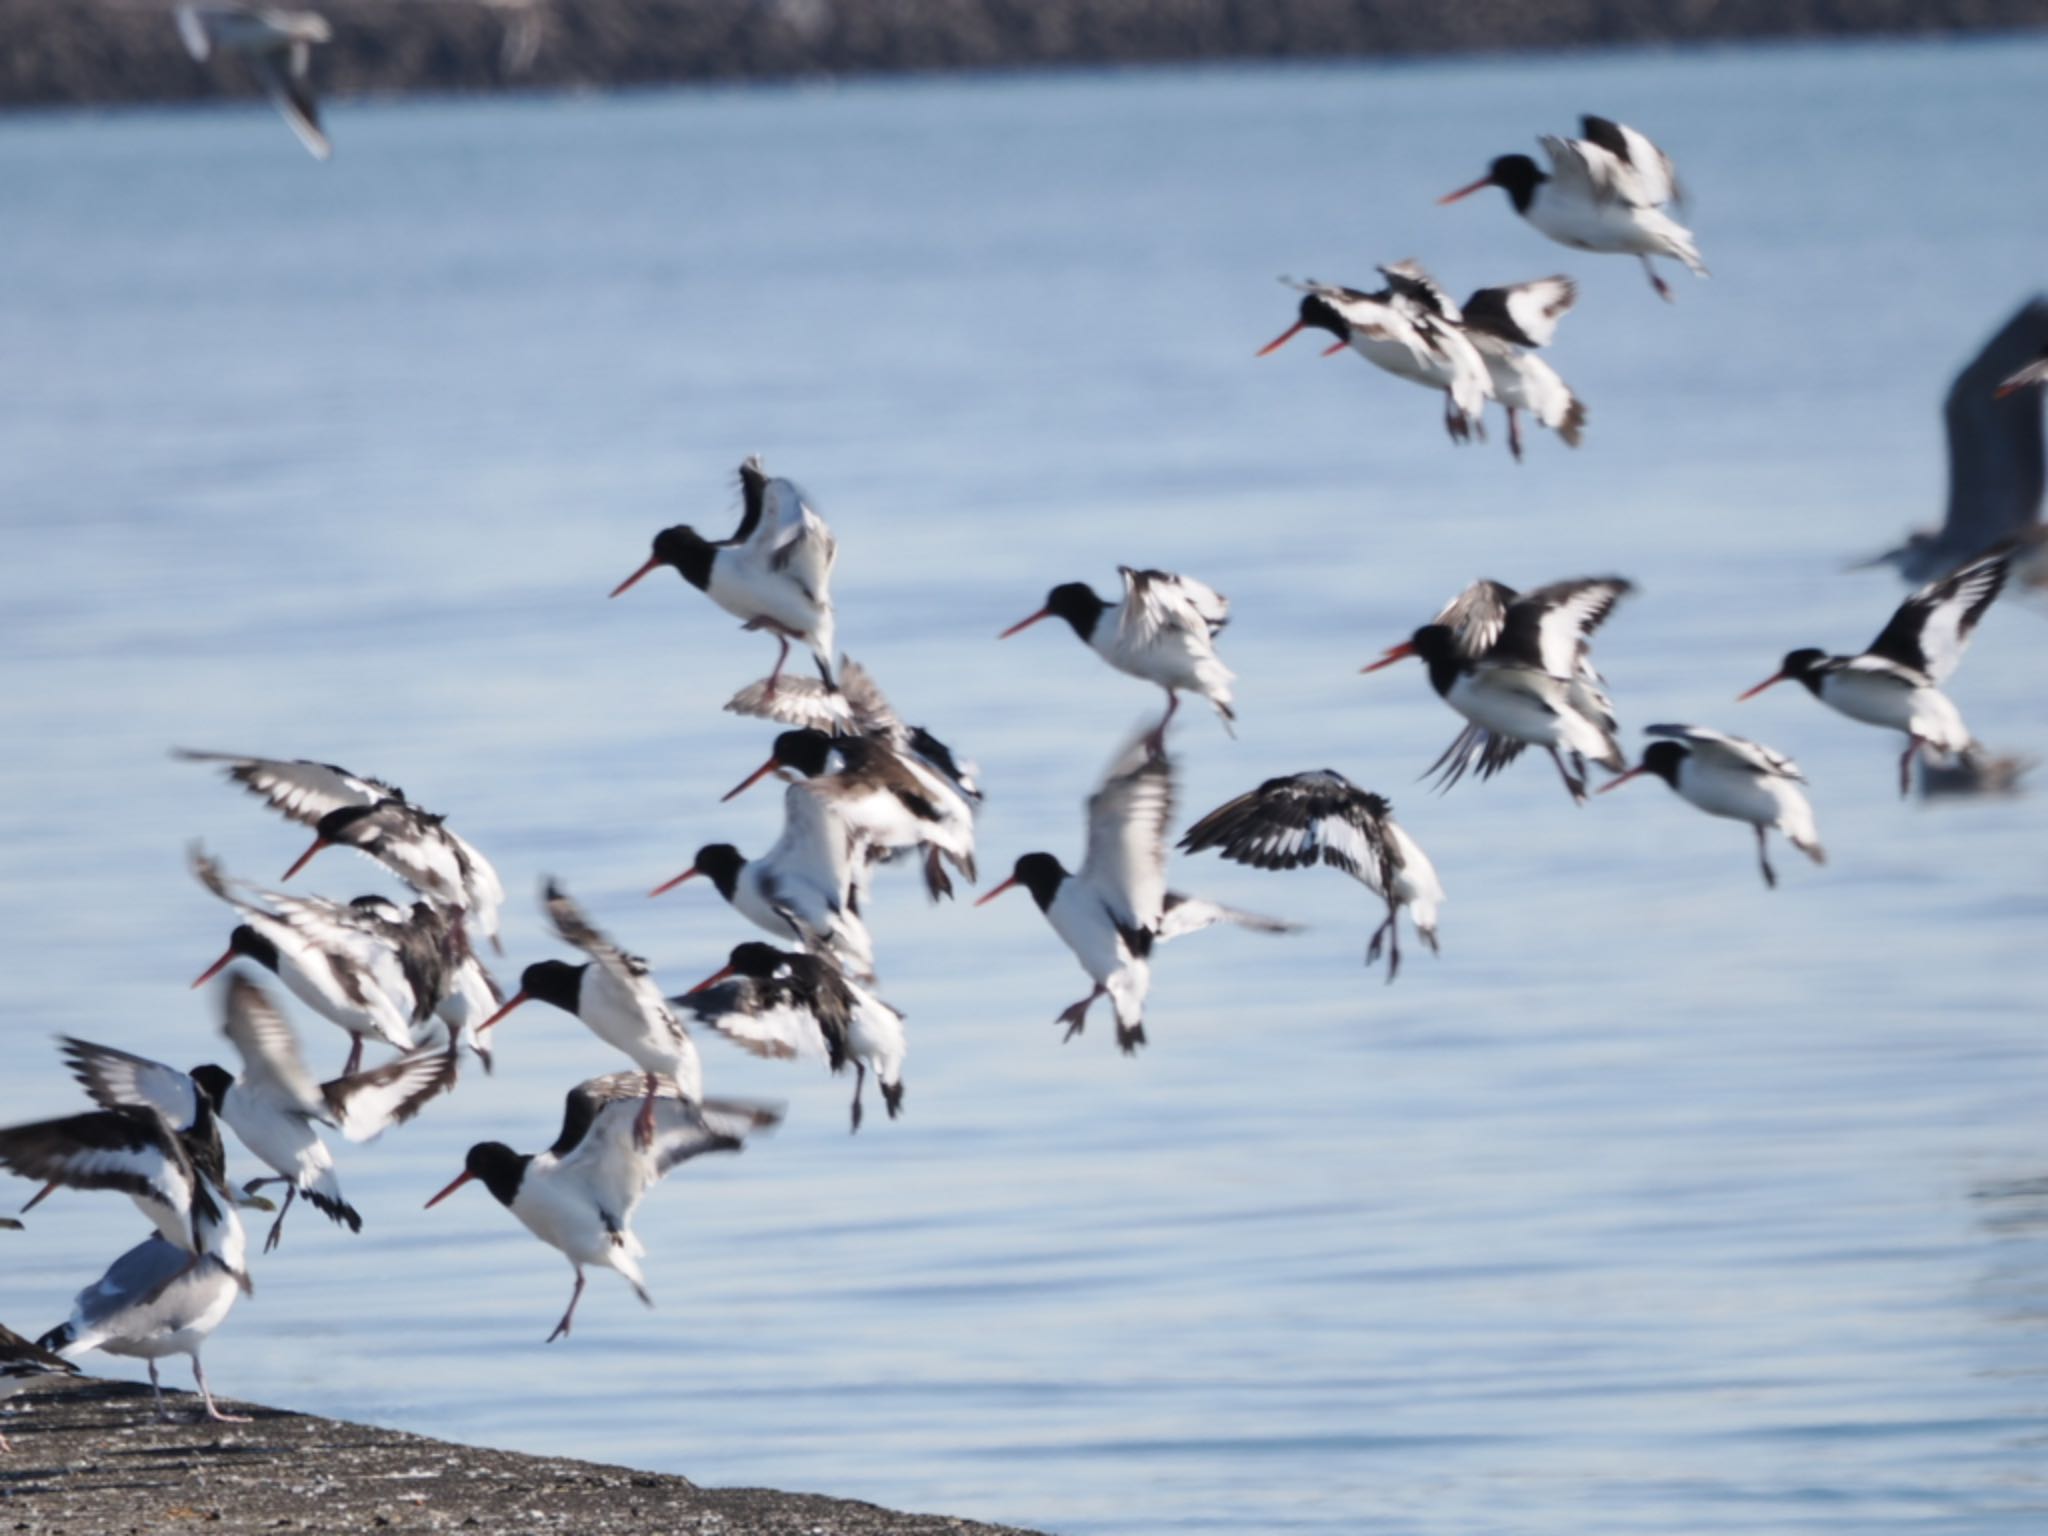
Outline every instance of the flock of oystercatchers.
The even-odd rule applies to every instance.
[[[774,668],[726,706],[788,727],[728,800],[771,775],[783,781],[784,830],[760,857],[710,843],[653,897],[700,877],[769,939],[733,946],[726,965],[681,996],[665,998],[645,964],[595,927],[557,880],[543,884],[545,916],[580,961],[538,960],[505,998],[471,946],[496,943],[504,885],[479,851],[392,785],[323,763],[185,751],[315,834],[284,880],[331,846],[366,854],[414,892],[413,902],[290,895],[237,880],[195,846],[194,875],[238,916],[224,953],[193,986],[244,960],[351,1037],[341,1075],[318,1081],[274,995],[246,968],[228,972],[221,1025],[241,1065],[180,1068],[68,1036],[61,1053],[95,1110],[0,1130],[0,1166],[42,1185],[25,1210],[62,1188],[124,1192],[155,1229],[77,1296],[70,1318],[33,1344],[0,1327],[0,1398],[92,1349],[146,1359],[189,1355],[208,1417],[230,1422],[209,1393],[198,1352],[251,1282],[239,1208],[278,1210],[263,1247],[274,1249],[296,1198],[358,1232],[322,1128],[361,1143],[411,1119],[456,1084],[466,1056],[490,1070],[489,1031],[528,1001],[565,1010],[633,1065],[570,1089],[558,1138],[539,1154],[481,1142],[430,1207],[475,1180],[573,1265],[575,1290],[549,1341],[569,1334],[589,1266],[613,1269],[648,1301],[632,1217],[643,1196],[672,1167],[777,1125],[781,1106],[706,1097],[692,1024],[757,1055],[854,1067],[851,1125],[858,1132],[870,1072],[890,1119],[904,1110],[904,1017],[875,993],[875,947],[863,915],[877,868],[908,862],[936,901],[977,880],[975,835],[982,794],[971,767],[923,727],[906,725],[861,665],[838,654],[830,589],[837,542],[802,490],[750,458],[739,468],[743,517],[729,538],[665,528],[615,598],[664,566],[778,647]],[[1533,746],[1549,754],[1574,802],[1585,801],[1592,765],[1611,774],[1601,791],[1653,774],[1702,812],[1751,825],[1767,886],[1771,829],[1818,864],[1825,858],[1799,767],[1773,748],[1699,725],[1658,725],[1633,769],[1589,642],[1632,584],[1606,576],[1559,581],[1525,592],[1481,579],[1363,671],[1414,658],[1465,725],[1424,776],[1491,778]],[[1233,676],[1216,651],[1230,605],[1216,589],[1185,575],[1123,566],[1117,601],[1069,581],[998,639],[1056,617],[1110,666],[1165,690],[1165,714],[1122,748],[1086,806],[1086,847],[1076,870],[1045,851],[1024,854],[977,906],[1021,885],[1093,982],[1090,993],[1057,1015],[1071,1040],[1106,996],[1122,1052],[1140,1049],[1155,946],[1219,922],[1274,933],[1296,926],[1167,889],[1175,771],[1165,740],[1184,691],[1205,699],[1230,731]],[[1488,399],[1506,406],[1515,454],[1523,409],[1575,445],[1585,410],[1537,357],[1577,292],[1565,276],[1477,292],[1461,310],[1416,263],[1387,266],[1379,293],[1307,283],[1294,328],[1323,328],[1385,370],[1443,392],[1452,436],[1475,436]],[[1798,649],[1744,695],[1794,680],[1839,714],[1903,734],[1902,793],[1918,754],[1952,760],[1975,744],[1942,686],[2019,560],[2040,560],[2039,534],[1978,548],[1911,594],[1862,653]],[[1434,951],[1443,884],[1384,799],[1327,768],[1269,780],[1199,818],[1178,844],[1266,870],[1332,866],[1364,884],[1386,908],[1365,955],[1397,977],[1401,911]],[[1544,138],[1552,169],[1509,155],[1445,202],[1497,185],[1536,229],[1576,250],[1637,254],[1667,300],[1651,256],[1672,257],[1705,276],[1692,236],[1663,210],[1682,195],[1669,158],[1636,130],[1589,115],[1578,140]],[[184,11],[189,42],[289,50],[296,77],[312,34],[269,18],[250,32]],[[271,1172],[238,1187],[227,1180],[222,1124]],[[2047,357],[2002,380],[1999,395],[2048,381]],[[817,676],[785,673],[799,643]],[[366,1042],[398,1053],[364,1070]],[[282,1209],[257,1191],[282,1186]]]

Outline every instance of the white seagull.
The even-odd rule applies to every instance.
[[[1147,739],[1154,754],[1163,753],[1165,732],[1178,708],[1180,691],[1190,691],[1211,702],[1228,732],[1235,717],[1231,687],[1234,677],[1217,655],[1214,642],[1228,621],[1229,603],[1218,591],[1193,578],[1158,570],[1118,567],[1125,594],[1117,604],[1104,601],[1085,583],[1067,582],[1050,590],[1041,609],[998,634],[1005,639],[1049,617],[1065,619],[1079,639],[1112,667],[1161,687],[1168,694],[1169,709]]]
[[[1600,788],[1603,794],[1645,773],[1663,778],[1682,798],[1707,814],[1746,822],[1754,828],[1762,876],[1768,888],[1775,888],[1777,878],[1768,858],[1767,829],[1775,828],[1816,864],[1826,863],[1812,808],[1803,791],[1804,775],[1791,759],[1765,745],[1707,728],[1681,724],[1656,724],[1644,728],[1647,735],[1659,738],[1646,748],[1639,764]]]
[[[1973,740],[1956,705],[1939,688],[1956,668],[1981,617],[2005,584],[2010,556],[2003,551],[1975,561],[1917,591],[1904,602],[1865,652],[1855,655],[1831,655],[1815,647],[1787,652],[1777,673],[1737,696],[1744,701],[1781,681],[1797,680],[1823,703],[1855,720],[1905,732],[1909,741],[1900,761],[1901,796],[1910,791],[1912,760],[1924,748],[1946,757],[1966,752]]]
[[[206,62],[215,50],[237,53],[247,59],[272,101],[300,141],[317,160],[329,159],[332,147],[319,122],[318,106],[310,81],[312,47],[332,41],[328,20],[316,12],[261,8],[180,5],[175,18],[182,41],[195,62]]]
[[[780,1059],[802,1057],[825,1060],[836,1075],[851,1060],[857,1074],[851,1109],[851,1128],[857,1132],[863,1119],[862,1092],[867,1072],[874,1072],[889,1119],[899,1117],[904,1095],[902,1067],[907,1051],[902,1014],[814,955],[784,951],[762,942],[745,942],[731,949],[728,964],[671,1002],[691,1011],[696,1021],[756,1056]]]
[[[645,1098],[640,1074],[620,1073],[588,1080],[567,1093],[562,1129],[553,1146],[539,1154],[522,1154],[499,1142],[476,1143],[466,1154],[465,1171],[426,1203],[430,1208],[476,1178],[538,1238],[564,1252],[576,1272],[571,1301],[547,1342],[567,1335],[586,1282],[584,1265],[611,1268],[625,1278],[645,1305],[653,1305],[638,1261],[646,1251],[629,1224],[647,1190],[677,1164],[709,1151],[739,1151],[747,1134],[770,1129],[781,1120],[779,1107],[699,1100],[664,1076]]]
[[[1091,994],[1062,1011],[1055,1022],[1067,1025],[1066,1041],[1081,1033],[1093,1001],[1108,996],[1116,1017],[1118,1047],[1129,1055],[1146,1043],[1143,1015],[1154,945],[1225,921],[1263,932],[1291,932],[1298,926],[1166,890],[1166,837],[1175,804],[1171,762],[1142,737],[1127,748],[1087,803],[1088,845],[1081,868],[1069,873],[1051,853],[1033,852],[1017,858],[1011,876],[980,899],[980,906],[1021,884],[1094,981]]]
[[[1375,964],[1384,943],[1388,950],[1388,983],[1394,980],[1400,963],[1397,918],[1404,907],[1431,953],[1438,952],[1437,919],[1445,893],[1434,866],[1414,839],[1395,821],[1385,798],[1360,788],[1332,769],[1272,778],[1208,813],[1186,831],[1178,846],[1189,853],[1216,848],[1224,858],[1265,870],[1306,868],[1319,862],[1345,872],[1384,900],[1388,914],[1370,938],[1365,963]]]
[[[1638,255],[1655,290],[1669,302],[1674,295],[1650,262],[1653,255],[1678,259],[1700,278],[1709,275],[1691,234],[1664,209],[1684,204],[1684,193],[1669,157],[1639,131],[1591,114],[1581,118],[1581,140],[1547,135],[1539,139],[1552,165],[1547,175],[1528,155],[1514,154],[1495,158],[1484,177],[1439,199],[1446,205],[1491,186],[1502,187],[1523,219],[1554,241],[1582,251]]]
[[[800,489],[788,479],[768,476],[759,458],[751,455],[739,468],[744,512],[736,531],[725,540],[708,541],[687,525],[675,525],[654,536],[650,558],[609,594],[616,597],[665,564],[752,630],[764,630],[776,636],[781,648],[765,688],[774,693],[793,639],[809,647],[822,680],[833,683],[834,617],[829,588],[837,551],[833,534]]]

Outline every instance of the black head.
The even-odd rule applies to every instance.
[[[733,973],[762,980],[772,977],[777,971],[789,966],[800,957],[764,942],[748,941],[733,947],[728,958],[728,967]]]
[[[1828,653],[1818,648],[1806,647],[1789,652],[1782,658],[1781,671],[1787,678],[1811,685],[1828,659]]]
[[[231,954],[245,957],[275,973],[278,969],[280,956],[275,944],[251,926],[243,923],[232,930],[228,946]]]
[[[1059,585],[1049,591],[1044,607],[1046,614],[1065,619],[1084,642],[1091,636],[1098,621],[1108,605],[1085,583],[1071,582]]]
[[[1645,748],[1638,771],[1654,774],[1676,789],[1681,765],[1689,755],[1689,750],[1681,741],[1661,740],[1650,744]]]
[[[1415,630],[1408,643],[1409,650],[1427,665],[1432,686],[1440,695],[1446,693],[1456,678],[1463,664],[1456,633],[1449,625],[1431,624]]]
[[[1537,187],[1548,178],[1531,157],[1524,154],[1498,156],[1489,166],[1486,183],[1501,188],[1506,191],[1518,212],[1525,212],[1533,199]]]
[[[700,847],[694,856],[693,867],[712,882],[722,896],[729,901],[733,898],[741,872],[747,861],[735,846],[721,843]]]
[[[324,816],[315,824],[316,835],[322,843],[363,846],[377,837],[377,826],[366,819],[379,809],[378,805],[353,805],[338,808]]]
[[[1032,852],[1019,857],[1013,866],[1012,881],[1025,887],[1042,911],[1047,910],[1068,873],[1055,856],[1042,852]]]
[[[521,974],[519,991],[525,998],[546,1002],[573,1014],[578,1012],[582,980],[589,964],[574,965],[558,960],[548,960],[529,965]]]
[[[714,545],[706,540],[688,525],[676,525],[659,532],[652,542],[652,562],[673,566],[687,582],[701,590],[707,587],[716,550]]]
[[[219,1065],[205,1064],[192,1069],[189,1075],[216,1112],[221,1110],[226,1092],[233,1085],[234,1077]]]
[[[1348,340],[1351,328],[1330,300],[1321,294],[1309,293],[1302,298],[1299,308],[1299,322],[1302,327],[1322,330],[1330,333],[1340,340]]]
[[[501,1204],[510,1205],[518,1190],[531,1159],[530,1155],[521,1154],[502,1143],[487,1142],[473,1145],[465,1156],[465,1173],[484,1184]]]
[[[803,729],[783,732],[776,737],[772,754],[773,761],[779,766],[791,769],[808,777],[814,777],[825,773],[831,752],[848,744],[814,729]]]

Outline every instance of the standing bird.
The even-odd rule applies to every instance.
[[[1957,707],[1938,686],[1954,672],[1981,617],[2005,584],[2010,556],[2000,552],[1972,562],[1915,592],[1901,605],[1865,653],[1837,656],[1809,646],[1785,654],[1779,672],[1737,696],[1743,701],[1786,679],[1800,681],[1819,701],[1855,720],[1905,732],[1909,741],[1900,761],[1901,796],[1910,792],[1912,760],[1924,747],[1946,757],[1966,752],[1973,741]]]
[[[867,1072],[873,1070],[890,1119],[900,1114],[904,1093],[902,1067],[907,1051],[902,1014],[814,955],[788,952],[751,940],[731,949],[728,964],[671,1002],[692,1011],[696,1021],[756,1056],[781,1059],[824,1058],[835,1075],[851,1060],[857,1073],[851,1109],[851,1129],[857,1133],[863,1118],[862,1093]]]
[[[625,952],[591,924],[577,905],[551,877],[543,885],[543,907],[560,940],[590,957],[580,966],[552,960],[531,964],[522,972],[520,991],[478,1029],[486,1031],[524,1003],[537,998],[574,1015],[599,1038],[631,1058],[645,1075],[646,1097],[636,1131],[641,1147],[650,1146],[655,1127],[655,1102],[664,1079],[692,1102],[702,1097],[702,1065],[689,1034],[665,1000],[644,959]]]
[[[328,20],[315,12],[233,7],[180,5],[176,11],[177,26],[187,51],[195,61],[206,63],[215,49],[241,54],[256,73],[270,99],[299,140],[317,160],[326,161],[331,155],[330,141],[319,123],[318,105],[310,83],[312,47],[332,41]]]
[[[158,1420],[167,1420],[156,1361],[170,1354],[188,1355],[208,1420],[225,1423],[249,1422],[245,1417],[224,1413],[213,1400],[200,1360],[200,1347],[225,1319],[246,1283],[241,1268],[241,1229],[234,1226],[231,1246],[211,1245],[195,1257],[155,1234],[117,1258],[100,1279],[77,1294],[70,1318],[38,1339],[39,1346],[68,1358],[91,1350],[146,1359]]]
[[[1891,564],[1905,581],[1922,586],[2014,537],[2038,536],[2048,467],[2041,402],[2037,397],[2011,398],[2036,373],[2048,373],[2048,362],[2013,371],[2022,361],[2048,350],[2048,297],[2037,297],[2016,311],[1953,378],[1943,408],[1948,460],[1948,491],[1942,527],[1913,531],[1903,544],[1861,564]]]
[[[1575,803],[1585,800],[1585,758],[1619,772],[1626,767],[1604,696],[1581,677],[1587,639],[1633,586],[1619,576],[1562,581],[1519,595],[1495,583],[1476,584],[1444,611],[1449,615],[1476,597],[1476,609],[1498,609],[1497,628],[1480,612],[1462,630],[1442,615],[1362,669],[1371,673],[1412,655],[1426,662],[1432,687],[1452,708],[1497,739],[1546,747]],[[1455,759],[1445,771],[1452,782],[1464,768]],[[1578,771],[1568,767],[1560,749],[1573,754]],[[1445,757],[1461,750],[1462,735]],[[1472,749],[1484,756],[1489,749],[1481,743]],[[1482,778],[1495,770],[1482,765]]]
[[[665,564],[752,630],[767,630],[781,646],[765,691],[775,693],[793,639],[809,647],[822,681],[833,684],[834,616],[828,587],[837,552],[833,534],[799,488],[788,479],[768,476],[758,456],[749,456],[739,468],[744,510],[736,531],[723,541],[708,541],[687,525],[675,525],[655,535],[649,560],[610,593],[615,598]]]
[[[976,902],[981,906],[1021,884],[1095,983],[1089,995],[1065,1009],[1054,1022],[1067,1025],[1066,1041],[1082,1032],[1092,1002],[1107,995],[1116,1016],[1118,1046],[1127,1056],[1146,1043],[1142,1012],[1149,989],[1151,956],[1156,944],[1226,921],[1264,932],[1291,932],[1298,926],[1166,890],[1166,836],[1174,808],[1172,763],[1142,737],[1127,748],[1086,804],[1087,846],[1081,869],[1069,873],[1051,853],[1032,852],[1017,858],[1011,876]]]
[[[1180,690],[1191,691],[1211,702],[1228,733],[1235,718],[1230,687],[1235,678],[1216,654],[1215,639],[1228,622],[1229,602],[1214,589],[1195,579],[1162,571],[1119,566],[1125,594],[1119,603],[1106,603],[1085,583],[1071,582],[1052,588],[1040,610],[999,633],[1005,639],[1049,617],[1063,618],[1083,642],[1116,669],[1160,686],[1168,694],[1169,706],[1159,724],[1146,739],[1153,754],[1163,754],[1166,730],[1178,708]]]
[[[1638,255],[1656,292],[1669,302],[1674,295],[1650,262],[1653,255],[1677,259],[1699,277],[1709,276],[1690,232],[1664,211],[1667,206],[1684,206],[1684,192],[1669,157],[1640,132],[1604,118],[1588,115],[1581,117],[1582,140],[1546,135],[1539,140],[1552,165],[1547,175],[1527,154],[1496,157],[1485,176],[1439,199],[1440,205],[1454,202],[1492,185],[1506,191],[1517,213],[1551,240],[1582,251]]]
[[[1760,868],[1767,888],[1775,888],[1777,881],[1768,857],[1767,830],[1774,827],[1817,865],[1826,862],[1810,803],[1803,792],[1804,776],[1794,761],[1761,744],[1707,728],[1681,724],[1661,724],[1645,727],[1645,734],[1659,738],[1647,747],[1638,766],[1603,785],[1603,794],[1647,772],[1662,778],[1687,801],[1708,814],[1750,823],[1755,831]]]
[[[4,1401],[37,1382],[55,1377],[80,1375],[77,1367],[68,1360],[16,1334],[4,1326],[0,1326],[0,1401]],[[12,1447],[5,1434],[0,1434],[0,1452],[11,1451]]]
[[[469,843],[445,827],[445,817],[412,805],[398,788],[333,765],[303,760],[274,760],[176,748],[173,755],[185,761],[227,763],[226,777],[260,797],[288,819],[315,828],[316,840],[281,877],[288,881],[316,855],[330,846],[347,846],[371,858],[427,900],[462,911],[467,930],[488,940],[498,949],[499,912],[506,894],[494,867]]]
[[[1384,943],[1388,951],[1388,983],[1394,981],[1400,962],[1397,917],[1407,907],[1417,932],[1434,954],[1439,950],[1436,919],[1445,894],[1435,868],[1418,844],[1395,821],[1385,798],[1360,788],[1332,769],[1271,778],[1207,814],[1187,830],[1178,846],[1189,853],[1216,848],[1225,859],[1271,871],[1302,868],[1321,862],[1358,880],[1386,903],[1387,915],[1368,941],[1366,964],[1376,963]]]
[[[1586,417],[1585,408],[1550,364],[1533,353],[1553,340],[1558,322],[1576,303],[1576,287],[1569,278],[1559,275],[1514,285],[1478,290],[1463,306],[1463,330],[1486,364],[1495,397],[1507,412],[1509,450],[1518,462],[1523,458],[1518,412],[1527,410],[1539,424],[1556,432],[1569,448],[1579,445]]]
[[[568,1335],[586,1281],[584,1265],[609,1267],[626,1279],[644,1304],[653,1306],[638,1261],[646,1251],[630,1228],[631,1218],[648,1189],[676,1165],[705,1152],[741,1150],[746,1134],[771,1128],[781,1120],[780,1108],[713,1101],[703,1103],[668,1078],[659,1078],[644,1100],[639,1074],[619,1073],[587,1080],[568,1092],[561,1132],[552,1146],[541,1154],[522,1154],[499,1142],[478,1143],[468,1150],[464,1172],[425,1203],[430,1208],[476,1178],[537,1237],[566,1254],[577,1276],[569,1305],[546,1342]],[[629,1106],[641,1100],[637,1115]]]
[[[1348,347],[1382,370],[1445,394],[1445,428],[1454,442],[1464,442],[1476,434],[1483,436],[1482,413],[1494,390],[1486,363],[1462,328],[1462,317],[1417,262],[1406,261],[1378,268],[1388,285],[1374,294],[1325,283],[1281,278],[1282,283],[1303,293],[1296,323],[1257,352],[1260,357],[1273,353],[1304,329],[1321,329],[1338,338],[1323,354],[1329,356]]]

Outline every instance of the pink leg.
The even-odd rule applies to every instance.
[[[1911,786],[1911,769],[1914,758],[1924,743],[1916,736],[1910,736],[1908,746],[1900,761],[1900,791],[1902,798],[1909,795]]]
[[[1656,271],[1648,255],[1642,255],[1640,258],[1651,283],[1656,292],[1667,302],[1674,302],[1674,296],[1669,286]]]
[[[786,635],[778,633],[776,637],[780,647],[777,661],[767,681],[765,692],[768,697],[772,698],[778,686],[790,649],[790,641]]]
[[[1062,1012],[1055,1022],[1069,1025],[1062,1042],[1069,1041],[1084,1030],[1087,1013],[1093,1002],[1105,995],[1106,989],[1098,983],[1088,996]]]
[[[342,1077],[353,1076],[360,1068],[364,1047],[363,1036],[353,1034],[351,1049],[346,1061]]]
[[[222,1423],[248,1423],[253,1421],[247,1416],[231,1415],[220,1410],[210,1392],[198,1355],[195,1353],[192,1357],[195,1380],[200,1390],[207,1419]]]
[[[574,1312],[587,1280],[579,1264],[576,1268],[576,1279],[570,1302],[567,1309],[546,1342],[551,1343],[557,1339],[569,1335]]]
[[[1154,731],[1146,738],[1148,749],[1153,756],[1163,756],[1165,751],[1165,737],[1168,726],[1174,717],[1178,707],[1178,696],[1176,691],[1168,688],[1169,708]]]
[[[643,1150],[652,1144],[654,1128],[654,1111],[660,1079],[653,1072],[645,1073],[647,1089],[640,1111],[635,1121],[635,1144]]]
[[[1517,408],[1507,407],[1508,442],[1513,458],[1518,462],[1522,461],[1523,455]]]
[[[1549,750],[1567,790],[1576,804],[1584,804],[1586,797],[1584,783],[1572,775],[1561,756],[1554,747]]]

